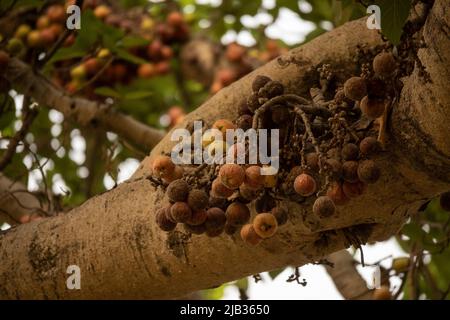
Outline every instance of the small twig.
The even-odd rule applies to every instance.
[[[24,116],[23,122],[21,127],[14,136],[9,142],[7,149],[4,154],[0,162],[0,171],[2,170],[10,163],[16,152],[16,149],[19,143],[23,140],[38,112],[35,108],[31,108]],[[23,105],[29,103],[29,98],[25,96],[23,101]]]

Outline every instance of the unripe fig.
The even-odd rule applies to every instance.
[[[206,229],[209,230],[213,230],[222,229],[225,225],[227,219],[226,218],[225,212],[221,209],[216,207],[212,207],[207,210],[207,217],[205,223]]]
[[[249,129],[252,128],[253,118],[252,116],[248,114],[243,114],[245,115],[241,115],[236,121],[236,126],[239,128],[243,129],[244,131]]]
[[[360,104],[360,108],[363,113],[364,114],[370,119],[374,119],[378,118],[382,116],[385,109],[385,106],[386,102],[382,99],[369,99],[367,95],[361,100]]]
[[[359,181],[358,180],[358,166],[359,166],[357,161],[345,161],[342,166],[342,176],[344,180],[351,183]]]
[[[392,298],[392,296],[388,287],[384,285],[379,288],[375,289],[373,292],[373,299],[376,300],[391,300]]]
[[[251,245],[255,246],[259,244],[262,240],[262,239],[256,232],[252,224],[245,224],[241,229],[240,234],[243,241]]]
[[[111,14],[111,9],[109,6],[103,5],[98,5],[94,10],[94,14],[97,18],[102,19],[104,19]]]
[[[155,24],[154,20],[148,17],[144,17],[141,22],[140,27],[141,30],[145,32],[150,32],[154,29],[155,25]]]
[[[397,258],[393,259],[391,267],[397,274],[406,272],[407,271],[408,271],[410,263],[410,258],[408,257],[399,257],[401,258]]]
[[[229,129],[236,129],[236,127],[230,120],[224,119],[220,119],[216,121],[215,121],[213,125],[212,126],[213,129],[218,129],[222,133],[224,140],[226,137],[226,130]]]
[[[200,225],[204,223],[206,221],[207,217],[207,211],[203,209],[199,210],[196,210],[192,211],[192,215],[191,216],[187,221],[186,223],[190,225]]]
[[[166,208],[160,208],[162,209],[158,209],[155,216],[155,220],[160,229],[167,232],[170,231],[174,230],[177,224],[168,219],[166,215]]]
[[[205,209],[208,205],[209,199],[205,191],[204,191],[200,189],[194,189],[189,192],[187,201],[189,206],[194,210],[200,210]]]
[[[19,26],[14,34],[14,37],[17,38],[23,39],[27,37],[27,36],[31,30],[31,28],[30,26],[26,24],[23,24]]]
[[[252,84],[252,88],[253,92],[258,93],[261,88],[264,87],[267,83],[271,81],[271,80],[269,77],[261,75],[257,75],[253,81]]]
[[[359,154],[359,150],[357,146],[355,144],[351,143],[348,143],[343,146],[341,151],[341,155],[344,160],[355,160],[357,159]]]
[[[306,197],[312,195],[317,190],[317,186],[315,181],[313,177],[305,173],[301,173],[303,174],[298,175],[295,180],[294,183],[294,190],[299,194],[302,196]]]
[[[359,149],[362,155],[366,156],[370,156],[377,153],[381,150],[381,145],[379,141],[376,138],[372,137],[366,137],[360,142]]]
[[[164,178],[165,177],[169,177],[173,174],[175,169],[175,165],[172,161],[170,157],[162,155],[160,155],[155,158],[153,162],[152,169],[153,173],[158,177]]]
[[[393,74],[396,68],[396,62],[394,57],[392,53],[388,52],[383,52],[381,53],[380,53],[374,58],[373,63],[373,69],[376,75],[380,76],[381,77],[388,77]]]
[[[97,57],[101,59],[105,59],[111,56],[111,53],[109,49],[104,48],[102,49],[98,52]]]
[[[268,238],[274,235],[277,229],[278,225],[275,216],[269,213],[261,213],[256,215],[253,221],[253,227],[256,233],[262,238]]]
[[[264,184],[264,180],[265,180],[263,175],[261,175],[261,168],[258,166],[254,165],[249,167],[245,170],[245,177],[244,181],[247,186],[254,189],[258,189],[262,188]]]
[[[335,212],[336,210],[335,204],[331,198],[327,196],[319,196],[315,201],[313,205],[313,213],[319,217],[324,218],[332,216]]]
[[[329,188],[327,192],[327,196],[334,202],[334,204],[338,206],[347,204],[349,202],[349,198],[347,197],[343,191],[342,187],[339,183],[335,182]]]
[[[186,200],[188,196],[189,192],[189,187],[188,183],[184,180],[180,179],[177,179],[170,183],[167,188],[166,193],[170,201],[175,202],[182,202]]]
[[[277,206],[273,208],[272,207],[271,214],[276,218],[278,226],[284,225],[287,222],[288,218],[288,212],[284,208]]]
[[[244,181],[245,176],[245,172],[244,170],[240,165],[231,163],[232,164],[225,164],[220,168],[219,175],[220,180],[224,186],[225,185],[228,188],[233,190],[239,188],[239,187]]]
[[[365,96],[367,95],[367,90],[366,83],[364,79],[359,77],[350,77],[344,84],[344,92],[346,97],[355,101],[359,101],[360,100]]]
[[[72,78],[72,79],[76,80],[80,80],[85,78],[86,76],[86,70],[84,66],[85,65],[79,65],[70,70],[70,74]]]
[[[227,198],[231,196],[234,192],[234,190],[227,188],[220,180],[216,178],[213,182],[211,188],[211,194],[213,197],[220,198]]]
[[[439,202],[442,209],[446,211],[450,211],[450,192],[446,192],[440,195],[440,197]]]
[[[182,223],[187,223],[192,217],[192,211],[187,204],[188,203],[182,202],[176,202],[171,206],[170,213],[171,217],[174,221]]]
[[[236,201],[236,202],[231,203],[226,210],[226,214],[227,222],[228,223],[232,225],[242,225],[246,223],[250,218],[250,212],[247,206],[241,203]]]
[[[18,55],[22,52],[24,48],[24,44],[23,43],[20,39],[16,38],[11,38],[8,42],[6,46],[6,48],[10,54],[14,56]]]
[[[344,193],[348,198],[352,198],[357,197],[363,194],[367,188],[366,184],[361,181],[357,181],[353,183],[348,182],[344,181],[342,188]]]
[[[360,162],[357,170],[358,176],[361,181],[369,184],[374,183],[380,178],[381,173],[380,169],[376,163],[372,160],[365,160],[361,162]]]

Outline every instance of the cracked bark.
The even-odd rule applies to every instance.
[[[449,68],[449,57],[438,53],[448,52],[448,41],[433,40],[448,37],[449,16],[444,0],[436,2],[424,30],[424,38],[428,47],[419,50],[419,56],[434,83],[425,83],[416,71],[404,80],[405,86],[400,102],[393,110],[388,127],[388,149],[377,159],[384,173],[376,185],[370,185],[366,194],[337,209],[337,215],[326,219],[311,221],[304,218],[311,216],[311,206],[288,202],[283,203],[289,210],[290,220],[275,236],[255,248],[248,247],[237,237],[223,236],[211,239],[204,236],[190,236],[178,229],[169,233],[163,232],[155,225],[153,215],[163,199],[163,190],[156,189],[145,179],[152,156],[171,150],[173,144],[169,133],[143,162],[133,178],[110,191],[94,197],[67,214],[24,225],[0,236],[0,298],[70,298],[77,299],[100,298],[172,298],[249,275],[290,265],[301,265],[317,260],[350,245],[345,236],[349,229],[356,233],[363,226],[372,226],[368,241],[382,241],[396,233],[411,213],[415,213],[424,201],[450,189],[450,157],[449,124],[450,118],[450,99],[444,76]],[[182,126],[195,119],[201,118],[211,125],[216,118],[230,118],[235,116],[239,103],[251,90],[252,79],[260,73],[282,82],[289,92],[306,95],[311,84],[311,71],[324,62],[339,66],[348,76],[354,72],[352,60],[358,45],[376,46],[382,43],[378,32],[366,29],[364,19],[346,24],[289,53],[298,63],[282,67],[274,60],[221,91],[188,116]],[[65,269],[73,263],[81,267],[81,290],[67,290]],[[430,146],[425,155],[417,146]]]

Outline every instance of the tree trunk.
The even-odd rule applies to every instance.
[[[426,47],[419,50],[418,56],[431,81],[427,82],[417,66],[411,75],[403,79],[405,84],[399,103],[395,105],[389,119],[387,150],[377,159],[382,169],[382,178],[375,184],[370,186],[365,194],[338,209],[334,217],[311,221],[311,204],[283,203],[289,210],[290,220],[275,236],[256,247],[246,246],[238,236],[223,235],[217,238],[191,235],[179,229],[169,233],[161,232],[154,222],[154,213],[161,204],[164,192],[159,188],[155,189],[146,178],[151,157],[171,150],[170,134],[154,149],[151,156],[145,159],[132,179],[101,195],[96,196],[67,214],[23,225],[0,236],[0,298],[82,299],[101,298],[175,298],[193,291],[217,286],[223,283],[256,273],[291,265],[299,266],[319,259],[349,246],[348,235],[357,236],[362,240],[381,241],[396,233],[411,213],[415,213],[426,200],[450,189],[450,98],[447,86],[449,65],[448,44],[449,13],[444,10],[446,1],[442,0],[435,3],[423,30]],[[346,24],[289,53],[284,57],[296,61],[284,67],[274,60],[221,91],[188,116],[182,126],[193,120],[201,118],[211,125],[214,119],[235,117],[238,105],[251,91],[252,80],[258,73],[283,82],[288,92],[306,96],[313,80],[311,76],[322,63],[329,63],[348,76],[355,72],[354,57],[358,46],[376,47],[383,44],[377,31],[366,29],[365,19]],[[74,263],[81,268],[81,290],[67,290],[66,285],[66,268]]]

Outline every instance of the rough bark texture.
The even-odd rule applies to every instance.
[[[283,203],[289,210],[290,220],[275,236],[255,248],[248,247],[237,237],[223,236],[211,239],[204,236],[189,236],[179,229],[169,233],[161,232],[154,222],[154,213],[163,199],[163,191],[154,188],[146,178],[151,157],[147,158],[133,178],[110,191],[95,197],[65,215],[27,224],[0,236],[0,298],[172,298],[259,272],[275,269],[288,265],[303,265],[349,246],[346,236],[352,226],[359,226],[352,229],[353,234],[368,235],[363,226],[372,226],[369,241],[381,241],[396,233],[410,214],[415,212],[425,200],[450,189],[450,143],[449,138],[450,104],[445,75],[448,70],[448,41],[435,40],[448,37],[448,14],[444,16],[445,1],[437,1],[425,28],[424,38],[428,47],[421,50],[419,56],[434,83],[428,84],[415,72],[405,80],[406,85],[399,105],[395,106],[388,128],[389,140],[386,152],[377,159],[382,167],[382,178],[376,184],[369,186],[367,194],[339,208],[336,215],[327,219],[312,221],[304,218],[311,209],[311,204]],[[275,60],[221,91],[187,117],[186,122],[201,118],[210,124],[217,118],[234,118],[238,104],[249,93],[252,80],[257,74],[264,74],[282,82],[289,92],[306,95],[311,83],[311,71],[324,62],[339,66],[350,75],[353,71],[353,56],[358,45],[376,46],[382,43],[379,34],[365,27],[365,21],[356,21],[347,24],[289,53],[298,62],[282,68]],[[67,290],[65,269],[73,263],[81,267],[81,290]],[[172,144],[169,135],[152,151],[152,156],[171,149]],[[417,147],[426,147],[424,155]]]
[[[116,111],[112,106],[91,101],[81,98],[73,98],[57,88],[42,75],[33,71],[32,68],[20,60],[13,58],[10,62],[4,76],[11,84],[14,89],[21,93],[32,97],[39,105],[50,107],[62,112],[64,116],[80,125],[85,126],[90,125],[114,132],[123,138],[128,142],[141,147],[144,150],[150,150],[163,138],[163,133],[159,130],[150,127],[128,116]]]

